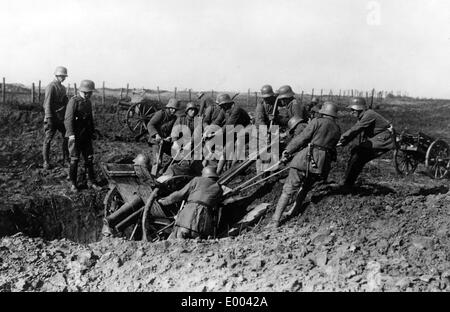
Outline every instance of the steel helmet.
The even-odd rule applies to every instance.
[[[366,109],[366,100],[362,97],[355,97],[350,100],[350,108],[354,110],[361,111]]]
[[[218,177],[217,173],[216,172],[216,168],[211,166],[207,166],[202,169],[202,177]]]
[[[295,94],[292,89],[289,85],[283,85],[285,86],[281,86],[278,91],[278,97],[279,99],[290,98],[295,96]]]
[[[197,112],[197,114],[199,110],[198,106],[194,103],[192,102],[188,102],[190,103],[187,103],[185,110],[185,112],[188,112],[188,110],[193,109],[195,109]]]
[[[217,96],[216,103],[220,105],[229,104],[235,103],[234,102],[228,94],[224,93],[225,94],[220,94]]]
[[[83,92],[91,92],[95,91],[95,83],[93,81],[89,80],[84,80],[82,81],[81,81],[79,90]]]
[[[57,66],[54,72],[55,77],[56,76],[63,76],[67,77],[68,76],[68,72],[66,67],[61,66]]]
[[[261,89],[261,94],[262,98],[267,98],[273,96],[275,96],[275,94],[271,85],[264,85]]]
[[[337,117],[337,111],[338,109],[336,104],[330,101],[326,101],[323,105],[321,109],[319,111],[320,114],[326,115],[334,117]]]
[[[297,116],[293,116],[293,117],[289,119],[288,123],[288,127],[289,131],[294,130],[297,125],[303,121],[303,119],[301,117]]]
[[[180,109],[180,104],[178,100],[174,98],[170,98],[168,102],[168,103],[165,108],[167,109],[168,108],[172,108],[178,110]]]
[[[148,157],[143,154],[138,154],[133,161],[134,164],[137,165],[148,167],[149,167],[150,161],[149,157]]]
[[[315,97],[313,97],[311,101],[311,103],[319,104],[318,103],[320,102],[319,98]]]

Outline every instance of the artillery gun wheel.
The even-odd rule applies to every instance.
[[[136,103],[131,105],[128,110],[126,116],[126,122],[130,130],[134,133],[140,134],[147,131],[147,124],[156,110],[152,104],[144,102]]]
[[[416,170],[419,163],[419,159],[411,152],[406,152],[400,149],[395,149],[393,154],[393,158],[394,164],[397,174],[401,175],[402,176],[406,176],[414,173]]]
[[[427,151],[425,161],[425,165],[430,176],[435,179],[441,179],[447,176],[450,168],[448,167],[450,153],[448,144],[444,141],[439,139],[431,143]]]

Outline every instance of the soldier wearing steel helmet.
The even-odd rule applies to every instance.
[[[340,146],[345,146],[362,133],[359,144],[352,148],[351,152],[351,156],[348,163],[344,182],[342,186],[343,191],[350,191],[366,163],[378,157],[394,148],[395,144],[392,135],[393,130],[390,122],[378,113],[371,109],[367,109],[365,98],[359,97],[351,98],[350,105],[351,113],[359,120],[350,129],[341,136],[339,143]]]
[[[233,164],[241,158],[238,153],[242,150],[238,148],[230,148],[233,146],[231,145],[240,146],[241,142],[239,140],[244,139],[239,136],[235,141],[234,136],[235,135],[231,136],[227,131],[232,130],[241,125],[244,128],[248,127],[251,123],[251,119],[247,111],[235,103],[228,94],[219,94],[216,101],[220,106],[225,117],[225,121],[222,130],[224,137],[225,146],[224,153],[220,159],[217,166],[217,173],[221,174],[224,167],[226,161],[232,161]],[[226,159],[227,150],[233,150],[234,154],[229,156],[233,159]]]
[[[283,153],[282,159],[286,161],[294,156],[289,165],[290,169],[288,177],[285,183],[269,227],[278,227],[283,213],[293,196],[297,194],[297,198],[294,198],[295,202],[295,206],[290,215],[292,215],[299,211],[304,197],[315,182],[321,180],[326,180],[331,168],[331,164],[336,158],[336,146],[339,140],[341,132],[336,120],[337,116],[337,106],[331,102],[326,102],[320,111],[321,117],[313,119],[300,134],[292,139]],[[301,193],[297,193],[301,187],[303,191]]]
[[[185,145],[183,147],[186,151],[190,151],[194,146],[194,137],[201,138],[202,134],[202,127],[201,123],[195,124],[195,118],[199,112],[199,108],[194,102],[190,102],[186,104],[185,113],[177,118],[172,129],[171,135],[171,139],[173,143],[172,147],[177,154],[180,151],[181,145]],[[188,160],[192,160],[189,157]]]
[[[223,191],[221,186],[217,183],[218,177],[215,167],[208,167],[203,168],[202,177],[196,177],[190,181],[187,185],[180,190],[174,192],[168,196],[158,200],[158,203],[164,206],[187,200],[184,206],[177,216],[172,234],[170,235],[169,239],[185,238],[206,238],[214,234],[214,228],[216,225],[217,209],[219,204],[222,200]]]
[[[265,125],[269,126],[271,121],[273,121],[278,112],[278,108],[274,115],[274,106],[276,99],[276,95],[273,91],[272,85],[264,85],[261,89],[261,95],[262,99],[257,105],[255,111],[255,125],[257,126],[261,125]]]
[[[53,138],[57,131],[61,132],[63,138],[62,149],[62,157],[63,163],[67,160],[69,160],[68,143],[67,139],[65,135],[64,119],[66,107],[68,102],[68,98],[66,92],[66,88],[62,84],[68,75],[67,68],[60,66],[54,70],[55,79],[45,88],[44,109],[45,116],[44,119],[44,128],[45,136],[43,146],[43,169],[50,169],[50,146]]]
[[[165,108],[156,112],[152,117],[148,123],[147,127],[149,134],[149,138],[148,142],[151,147],[152,151],[152,161],[153,165],[159,164],[161,160],[162,154],[166,154],[171,156],[171,147],[170,138],[173,126],[177,118],[176,112],[180,110],[180,104],[178,100],[174,98],[171,98]],[[159,153],[160,147],[162,143],[161,154]]]
[[[301,118],[303,122],[307,123],[308,119],[308,114],[305,106],[301,103],[295,98],[295,94],[292,89],[289,85],[284,85],[279,88],[277,100],[280,107],[279,116],[276,117],[280,126],[287,127],[287,124],[290,118],[297,116]]]
[[[68,140],[70,159],[69,177],[71,182],[71,190],[75,192],[78,190],[77,179],[77,170],[81,154],[83,156],[86,170],[88,175],[88,187],[99,191],[100,187],[96,183],[96,177],[93,164],[94,153],[93,148],[92,141],[95,137],[95,128],[92,110],[92,104],[90,99],[95,89],[95,85],[93,81],[89,80],[83,80],[80,84],[79,93],[70,99],[66,109],[64,122],[66,130],[66,136]]]

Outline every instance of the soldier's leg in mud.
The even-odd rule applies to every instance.
[[[56,129],[45,121],[44,124],[44,131],[45,135],[43,145],[43,168],[47,170],[48,169],[50,169],[50,148],[51,142],[56,132]]]
[[[367,162],[371,160],[372,154],[371,144],[364,144],[364,143],[357,146],[352,149],[350,158],[347,167],[345,174],[345,177],[343,185],[344,189],[350,189],[354,184],[359,175]]]
[[[76,142],[76,140],[70,140],[68,145],[70,158],[69,174],[69,178],[71,183],[71,191],[76,192],[78,191],[77,182],[77,176],[78,164],[80,156],[80,151]]]
[[[59,131],[61,132],[62,136],[62,164],[64,165],[67,163],[65,162],[70,162],[70,159],[68,147],[68,138],[65,137],[65,128],[63,123],[61,123]]]
[[[83,144],[82,148],[82,152],[85,164],[85,170],[87,173],[88,179],[87,184],[88,188],[93,189],[98,191],[102,188],[97,185],[96,176],[93,163],[94,155],[92,143],[92,140],[86,140]]]
[[[288,213],[289,217],[293,217],[297,216],[300,212],[304,201],[305,200],[308,193],[316,180],[314,175],[310,173],[309,177],[305,177],[302,182],[300,187],[296,194],[296,198],[294,198],[294,204],[292,208]]]
[[[293,194],[297,191],[301,184],[303,180],[304,176],[302,172],[294,168],[289,169],[289,174],[285,184],[284,185],[282,193],[279,199],[276,207],[275,212],[269,225],[269,227],[277,227],[280,225],[280,221],[284,211],[288,204]]]

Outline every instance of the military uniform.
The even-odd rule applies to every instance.
[[[395,144],[391,133],[388,129],[391,125],[389,121],[375,111],[368,109],[361,114],[357,123],[342,135],[341,142],[344,146],[347,144],[360,134],[362,134],[362,139],[359,144],[352,149],[345,176],[344,186],[352,186],[361,172],[365,164],[394,148]]]
[[[247,112],[241,107],[235,104],[234,104],[232,108],[228,110],[223,110],[225,117],[225,123],[223,127],[223,131],[224,139],[225,146],[224,153],[218,164],[218,173],[221,173],[226,160],[233,160],[232,165],[241,158],[239,152],[241,151],[238,147],[245,143],[245,137],[239,136],[239,134],[235,140],[234,134],[232,138],[230,137],[230,133],[227,134],[227,128],[230,126],[235,127],[240,126],[244,127],[244,129],[250,125],[251,119]],[[230,151],[233,143],[235,147],[234,150],[234,155],[229,155],[232,159],[226,159],[227,150]]]
[[[223,110],[218,104],[214,103],[207,107],[205,111],[205,115],[203,119],[203,124],[204,122],[205,126],[214,125],[221,127],[225,124],[226,118],[224,110]]]
[[[147,126],[148,131],[150,137],[148,142],[151,147],[153,156],[152,161],[153,165],[157,164],[159,161],[158,157],[160,145],[158,144],[162,144],[161,152],[170,156],[171,156],[171,143],[166,141],[159,142],[155,137],[157,133],[162,139],[169,137],[171,134],[173,126],[177,118],[177,115],[171,115],[165,110],[160,110],[153,115]],[[159,155],[160,158],[163,155]]]
[[[44,163],[49,163],[50,144],[56,132],[57,131],[61,132],[63,139],[63,159],[69,159],[68,144],[67,140],[65,137],[65,130],[64,122],[65,112],[68,100],[66,93],[66,88],[57,80],[53,80],[47,87],[45,91],[45,96],[43,105],[45,114],[44,127],[45,136],[43,146],[43,155]]]
[[[71,98],[67,106],[64,123],[66,130],[66,137],[76,136],[74,140],[69,140],[69,152],[71,161],[70,168],[70,179],[74,185],[76,185],[77,175],[77,168],[80,157],[81,154],[85,162],[85,166],[88,174],[88,179],[91,181],[95,181],[95,175],[93,165],[93,157],[94,155],[92,142],[95,130],[92,109],[92,102],[78,95]]]
[[[255,111],[255,124],[256,126],[265,125],[269,126],[270,124],[270,120],[269,116],[273,114],[274,104],[276,103],[272,102],[268,102],[264,100],[263,100],[257,104]],[[275,115],[277,115],[276,112]]]
[[[159,203],[164,206],[173,204],[187,198],[185,206],[179,213],[175,223],[174,229],[170,238],[197,238],[195,237],[206,238],[214,233],[214,223],[217,205],[221,202],[223,191],[221,187],[217,182],[217,178],[196,177],[179,191],[174,192],[169,196],[159,200]]]
[[[336,159],[336,146],[340,138],[340,129],[333,117],[327,116],[313,119],[306,127],[299,136],[293,138],[286,148],[286,152],[291,155],[300,150],[294,157],[289,165],[290,168],[288,177],[285,183],[272,220],[278,225],[280,219],[285,208],[295,193],[302,187],[302,195],[297,195],[301,197],[305,196],[315,181],[327,179],[329,173],[331,168],[331,162]],[[299,209],[304,198],[297,198],[297,202],[296,209]]]
[[[308,114],[306,109],[304,105],[297,100],[298,99],[293,98],[285,107],[280,107],[277,115],[276,118],[278,124],[283,127],[287,127],[288,121],[294,116],[298,116],[304,120],[305,124],[308,120]]]

